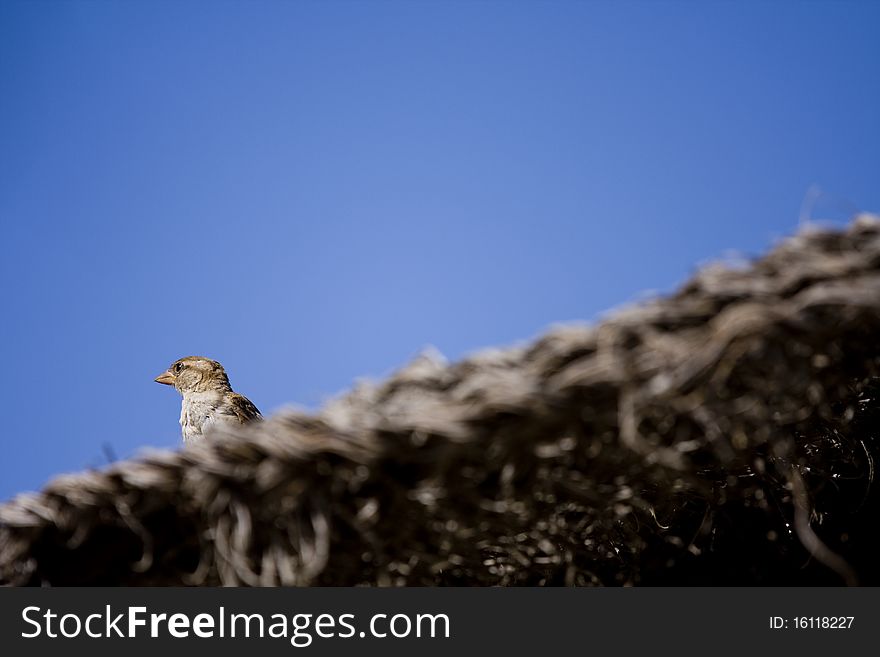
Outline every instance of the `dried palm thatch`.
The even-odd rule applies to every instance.
[[[313,415],[290,411],[181,451],[155,453],[99,471],[58,478],[39,494],[21,496],[0,508],[0,582],[9,584],[492,585],[878,583],[878,494],[872,486],[880,351],[880,222],[863,216],[844,231],[806,230],[747,267],[704,269],[676,294],[618,313],[595,328],[560,328],[523,348],[486,352],[450,366],[427,354],[379,385],[363,385]]]

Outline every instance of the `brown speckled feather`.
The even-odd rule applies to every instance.
[[[224,402],[224,406],[222,410],[224,415],[233,415],[242,423],[261,418],[261,413],[251,401],[242,395],[233,392],[226,395]]]

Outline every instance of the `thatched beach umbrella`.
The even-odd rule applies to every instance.
[[[844,231],[808,229],[746,267],[707,267],[674,294],[618,313],[595,327],[560,327],[525,347],[487,352],[451,365],[428,353],[383,382],[358,388],[312,415],[289,411],[177,452],[153,453],[97,471],[58,478],[37,494],[20,496],[0,508],[0,582],[8,584],[494,585],[878,583],[878,497],[872,478],[877,453],[875,384],[880,358],[880,222],[863,216]]]

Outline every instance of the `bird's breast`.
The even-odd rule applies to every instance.
[[[187,442],[202,437],[203,432],[213,421],[217,410],[222,403],[222,395],[215,392],[207,392],[203,393],[192,393],[185,395],[183,399],[180,420],[184,441]]]

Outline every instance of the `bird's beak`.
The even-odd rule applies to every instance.
[[[169,385],[174,385],[175,378],[171,371],[167,370],[155,379],[155,382],[162,384]]]

